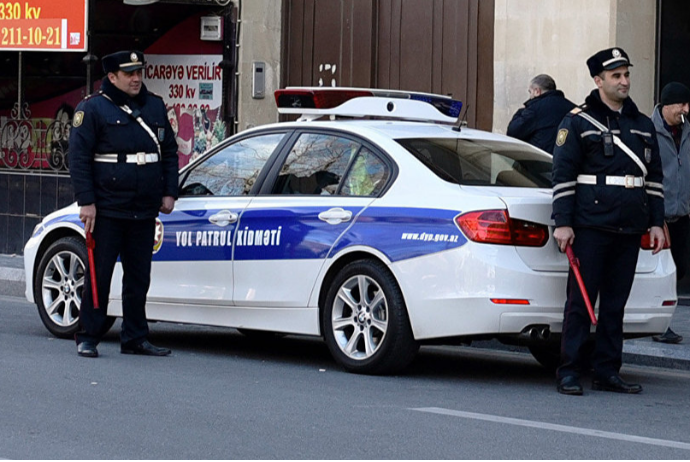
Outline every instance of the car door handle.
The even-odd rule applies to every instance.
[[[352,212],[341,208],[333,208],[326,211],[319,213],[318,218],[321,220],[333,225],[339,224],[348,221],[352,218]]]
[[[237,222],[239,215],[235,213],[228,210],[223,210],[209,217],[209,221],[214,224],[218,226],[224,227],[232,223]]]

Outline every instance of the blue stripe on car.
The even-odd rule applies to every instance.
[[[468,242],[453,222],[459,211],[426,208],[344,207],[352,213],[353,219],[339,224],[329,224],[319,219],[318,214],[326,210],[323,206],[268,209],[247,209],[241,216],[238,222],[221,227],[209,222],[209,218],[220,210],[175,211],[169,215],[163,216],[164,232],[163,242],[158,252],[152,256],[155,261],[219,261],[230,260],[234,257],[237,261],[260,260],[325,259],[353,246],[370,247],[383,253],[393,262],[435,253],[459,247]],[[70,222],[82,226],[77,214],[69,214],[48,221],[46,226],[61,222]]]

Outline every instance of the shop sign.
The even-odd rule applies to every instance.
[[[85,51],[87,47],[87,8],[88,0],[12,0],[8,1],[0,1],[0,50],[33,51]]]

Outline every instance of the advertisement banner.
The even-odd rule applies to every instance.
[[[88,0],[14,0],[0,2],[0,50],[31,51],[85,51],[87,47],[87,10]]]
[[[178,144],[179,165],[181,167],[222,140],[225,135],[225,126],[219,116],[222,99],[222,70],[218,65],[222,59],[222,55],[155,55],[147,54],[146,59],[147,64],[144,73],[144,82],[149,90],[163,97],[168,109],[168,117],[175,133]]]

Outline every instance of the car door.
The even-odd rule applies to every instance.
[[[306,307],[317,276],[334,243],[354,222],[358,214],[378,196],[391,178],[392,165],[356,138],[331,133],[303,132],[298,134],[283,161],[273,167],[271,189],[253,199],[241,216],[236,238],[234,257],[235,305],[249,307]]]
[[[158,225],[158,237],[153,258],[152,281],[148,297],[150,303],[173,303],[231,305],[233,289],[232,245],[240,215],[252,198],[250,193],[254,184],[271,157],[286,136],[285,132],[255,134],[230,143],[182,172],[179,198],[171,215],[162,215]]]

